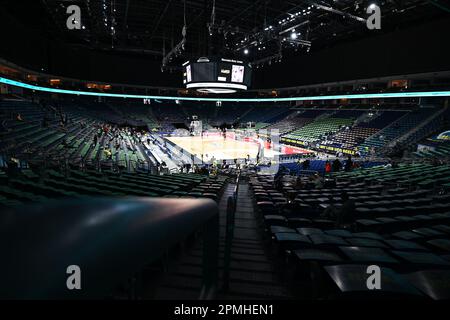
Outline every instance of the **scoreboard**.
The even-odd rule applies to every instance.
[[[241,61],[221,58],[219,59],[212,60],[208,58],[201,58],[194,62],[188,61],[183,64],[183,83],[187,89],[196,89],[197,91],[211,93],[230,93],[238,91],[247,90],[251,83],[251,66]]]

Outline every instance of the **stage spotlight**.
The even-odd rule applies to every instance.
[[[297,33],[294,31],[293,31],[290,36],[292,40],[298,39],[297,38]]]
[[[248,49],[244,49],[244,54],[247,55],[249,54],[249,50]]]

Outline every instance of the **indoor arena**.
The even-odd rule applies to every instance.
[[[450,3],[446,0],[325,0],[321,1],[241,0],[161,0],[35,1],[7,0],[0,3],[0,195],[0,300],[60,300],[145,301],[170,319],[207,318],[234,316],[288,318],[281,313],[299,314],[309,301],[314,312],[344,310],[344,316],[360,301],[382,305],[390,301],[424,303],[431,309],[450,297],[450,62],[447,37],[450,29]]]

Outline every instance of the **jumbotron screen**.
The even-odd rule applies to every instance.
[[[251,66],[241,61],[228,59],[219,59],[213,60],[206,58],[201,58],[194,62],[188,61],[183,64],[183,84],[189,89],[195,89],[200,92],[217,93],[230,93],[238,91],[247,90],[251,83]]]

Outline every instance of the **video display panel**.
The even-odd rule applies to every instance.
[[[191,82],[192,80],[191,64],[190,66],[189,64],[186,68],[186,80],[187,82]]]
[[[249,86],[251,81],[251,67],[244,64],[239,64],[233,61],[213,61],[209,62],[196,62],[185,65],[183,69],[183,83],[185,84],[201,82],[208,82],[231,83],[241,84]]]
[[[242,65],[232,65],[232,69],[231,82],[233,82],[242,83],[244,80],[244,66]]]
[[[216,64],[207,62],[208,63],[196,63],[191,65],[192,67],[192,81],[197,82],[210,81],[214,81],[215,79],[215,65]]]
[[[231,67],[229,63],[220,63],[219,62],[218,67],[219,65],[218,72],[219,70],[217,80],[219,81],[226,82],[230,82],[231,80]]]

